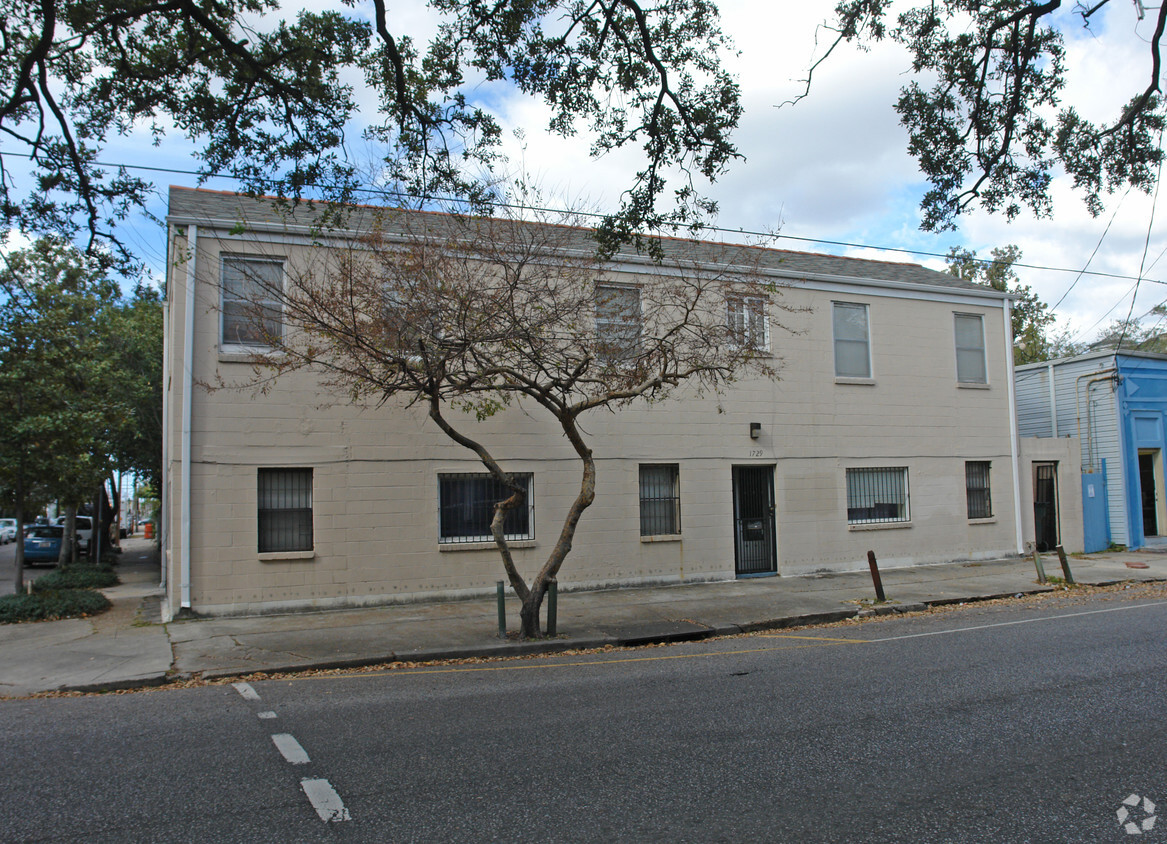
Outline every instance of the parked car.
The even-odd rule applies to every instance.
[[[27,566],[42,563],[55,564],[59,559],[64,529],[59,526],[35,526],[31,532],[24,538],[24,559]]]
[[[0,519],[0,545],[10,542],[15,542],[17,537],[17,523],[15,519]]]
[[[78,546],[79,550],[83,551],[87,550],[92,537],[93,529],[92,519],[87,516],[79,515],[75,517],[75,529],[78,539]],[[54,525],[63,527],[65,523],[65,516],[60,516],[54,521]]]

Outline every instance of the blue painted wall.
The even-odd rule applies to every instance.
[[[1106,459],[1101,459],[1099,470],[1094,472],[1083,472],[1081,476],[1082,486],[1084,550],[1089,553],[1107,549],[1111,542],[1109,505],[1107,492]]]
[[[1121,431],[1129,537],[1129,547],[1136,548],[1145,545],[1138,460],[1138,449],[1160,449],[1163,459],[1167,459],[1167,443],[1164,439],[1164,420],[1167,415],[1167,361],[1120,354],[1116,358],[1120,381],[1117,396]],[[1159,525],[1159,533],[1167,533],[1167,525]]]

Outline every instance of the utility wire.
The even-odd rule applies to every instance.
[[[799,242],[858,249],[869,249],[900,254],[947,259],[949,254],[924,250],[833,240],[747,229],[709,225],[704,228],[710,231],[752,237],[762,237]],[[166,167],[95,161],[95,166],[194,176],[204,179],[222,179],[241,181],[241,177],[218,173],[205,173],[200,171]],[[1048,272],[1073,273],[1077,276],[1058,303],[1059,306],[1083,275],[1120,280],[1135,280],[1131,276],[1107,272],[1015,262],[1012,267]],[[469,203],[465,198],[433,195],[416,196],[406,192],[383,188],[369,188],[355,187],[354,192],[376,196],[427,202]],[[489,203],[491,207],[552,212],[564,212],[560,209],[509,203],[498,200]],[[571,212],[582,217],[601,219],[606,215],[596,212]],[[0,149],[0,156],[31,157],[23,153],[12,153]],[[303,187],[325,190],[335,186],[308,184]],[[994,263],[993,259],[973,258],[977,263],[987,265]],[[1151,283],[1167,285],[1167,281],[1156,279],[1143,279]],[[256,181],[272,183],[276,180],[260,178]],[[1095,253],[1101,244],[1101,238]]]
[[[1162,142],[1163,134],[1161,129],[1159,135],[1160,159],[1158,165],[1154,194],[1150,212],[1144,246],[1139,269],[1139,277],[1135,284],[1135,289],[1123,328],[1116,346],[1116,352],[1122,350],[1122,345],[1130,326],[1130,319],[1137,299],[1138,289],[1142,279],[1149,249],[1149,242],[1152,230],[1159,189],[1159,182],[1162,170]]]

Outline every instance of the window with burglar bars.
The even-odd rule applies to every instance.
[[[494,516],[495,504],[508,498],[513,492],[490,474],[439,474],[439,541],[443,543],[477,542],[494,541],[489,526]],[[504,535],[509,540],[533,539],[533,487],[531,474],[515,474],[511,476],[525,491],[525,501],[507,514],[504,523]]]
[[[681,533],[679,487],[679,468],[677,464],[665,464],[661,465],[640,465],[639,470],[640,536],[675,535]]]
[[[990,490],[990,462],[984,461],[967,461],[966,465],[966,483],[967,513],[969,519],[986,519],[992,517],[992,512]]]
[[[954,314],[955,344],[958,382],[962,383],[987,384],[987,374],[983,320],[980,315]]]
[[[304,551],[313,549],[312,469],[262,469],[258,469],[258,552]]]
[[[221,264],[221,344],[255,347],[269,346],[272,338],[281,337],[281,308],[275,296],[282,284],[283,272],[283,261],[255,257],[223,256]]]
[[[730,335],[736,343],[761,351],[769,350],[769,327],[765,300],[760,298],[743,297],[727,299],[727,316]]]
[[[598,351],[602,359],[608,361],[618,361],[634,357],[639,353],[641,336],[641,313],[640,290],[634,287],[596,285],[595,318]]]
[[[888,468],[859,468],[846,470],[847,496],[847,515],[849,524],[867,524],[905,522],[909,520],[908,471],[906,467]]]

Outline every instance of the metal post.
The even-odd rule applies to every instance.
[[[1058,545],[1055,549],[1058,555],[1066,583],[1073,585],[1075,581],[1069,566],[1067,556],[1062,545]]]
[[[875,554],[873,550],[867,551],[867,557],[876,595],[877,601],[881,603],[886,602],[886,599],[878,568]]]
[[[549,582],[548,596],[547,623],[547,637],[555,637],[557,634],[557,579],[551,578]]]
[[[504,580],[496,582],[497,596],[498,635],[502,639],[507,639],[506,622],[505,595]]]
[[[1037,573],[1038,579],[1038,583],[1045,584],[1048,582],[1037,547],[1035,542],[1033,550],[1033,559]]]

